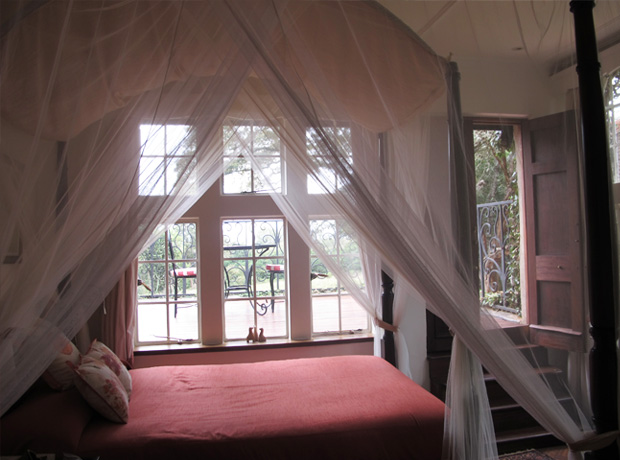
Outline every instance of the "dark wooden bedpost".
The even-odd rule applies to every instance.
[[[394,297],[393,288],[394,284],[392,278],[383,271],[382,270],[381,276],[383,292],[382,293],[382,318],[385,323],[393,324],[393,301]],[[394,332],[385,329],[383,339],[383,345],[384,359],[393,365],[397,366],[396,354],[394,336]]]
[[[382,320],[389,324],[393,324],[393,305],[394,295],[393,290],[394,284],[393,280],[383,269],[381,272],[382,294]],[[394,335],[393,331],[385,330],[382,341],[383,358],[397,368],[397,362]],[[387,172],[386,139],[386,133],[380,133],[378,138],[380,163],[382,168]]]
[[[618,429],[617,363],[615,330],[614,257],[613,231],[611,217],[613,212],[610,201],[610,179],[604,103],[601,86],[593,14],[594,0],[572,0],[569,5],[574,17],[582,128],[585,174],[585,216],[587,240],[587,259],[590,302],[590,330],[594,343],[590,355],[590,396],[595,427],[598,433],[613,431]],[[589,459],[611,460],[619,458],[617,441],[606,448],[590,452],[585,457]]]

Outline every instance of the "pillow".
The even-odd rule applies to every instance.
[[[59,353],[47,369],[42,376],[44,381],[53,389],[60,391],[67,390],[73,386],[74,374],[70,367],[67,364],[68,361],[74,365],[79,365],[81,356],[79,351],[75,345],[69,340],[65,338],[67,342],[63,349]]]
[[[0,455],[21,455],[28,449],[40,452],[76,452],[78,448],[83,432],[95,413],[92,409],[80,395],[75,387],[63,392],[55,391],[42,382],[33,386],[0,420],[0,431],[1,435],[0,450]]]
[[[78,390],[83,397],[90,405],[94,409],[102,416],[111,421],[119,423],[127,423],[128,419],[128,407],[129,401],[128,396],[121,382],[114,372],[103,362],[88,356],[84,356],[79,366],[72,366],[76,375],[75,384]]]
[[[88,351],[85,356],[88,356],[103,362],[116,374],[126,391],[128,398],[130,398],[132,390],[132,381],[130,373],[125,366],[112,350],[110,349],[104,344],[94,339]]]

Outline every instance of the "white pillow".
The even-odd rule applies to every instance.
[[[71,366],[75,374],[75,384],[80,393],[93,409],[108,420],[119,423],[127,423],[128,420],[129,400],[128,396],[122,384],[114,372],[103,362],[88,356],[84,356],[79,366]]]
[[[66,338],[67,343],[43,374],[43,380],[53,389],[61,391],[67,390],[74,386],[74,373],[67,363],[70,363],[77,366],[80,362],[81,356],[79,351],[75,345]]]
[[[94,339],[88,351],[85,356],[94,358],[103,362],[116,374],[123,386],[129,398],[130,398],[132,390],[132,381],[130,373],[122,362],[113,351],[104,344]]]

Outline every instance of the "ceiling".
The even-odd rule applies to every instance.
[[[382,4],[395,14],[423,39],[438,54],[445,57],[452,55],[456,61],[472,58],[517,59],[530,59],[545,67],[550,74],[570,65],[574,52],[573,16],[569,9],[569,0],[379,0]],[[595,26],[600,51],[620,43],[620,0],[599,0],[594,9]]]

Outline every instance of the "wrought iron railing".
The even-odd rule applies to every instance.
[[[284,230],[282,219],[230,219],[223,222],[224,271],[226,296],[231,292],[235,293],[244,292],[243,297],[252,297],[252,278],[256,277],[256,282],[263,284],[269,281],[269,275],[265,269],[266,264],[282,264],[284,260],[283,234]],[[276,291],[280,290],[280,279],[275,277]],[[268,295],[268,291],[256,294]]]
[[[477,220],[479,251],[480,293],[483,304],[492,308],[516,314],[520,313],[519,295],[518,276],[518,255],[518,219],[513,216],[511,211],[512,201],[498,202],[477,205]]]
[[[173,272],[177,269],[187,269],[196,266],[196,223],[176,223],[163,235],[155,241],[139,255],[139,277],[144,284],[149,287],[149,291],[144,291],[139,297],[146,299],[166,299],[166,282],[168,282],[170,294],[177,298],[196,297],[194,277],[183,276],[175,280]]]

